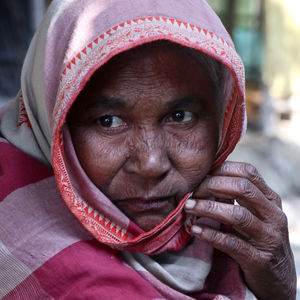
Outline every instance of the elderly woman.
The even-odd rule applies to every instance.
[[[254,299],[295,299],[295,268],[289,243],[286,218],[281,209],[281,199],[265,183],[254,167],[243,163],[224,162],[245,131],[244,82],[243,66],[225,29],[208,5],[202,0],[177,1],[129,0],[58,0],[53,2],[41,26],[32,42],[24,63],[21,90],[16,99],[1,109],[1,115],[0,266],[0,298],[5,299]],[[240,205],[233,205],[234,198]]]

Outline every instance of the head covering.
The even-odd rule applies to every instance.
[[[147,281],[166,297],[164,290],[157,282],[161,282],[175,290],[169,299],[190,299],[185,293],[197,293],[193,297],[201,299],[229,299],[219,297],[217,292],[208,296],[213,280],[208,284],[209,273],[213,275],[212,249],[207,245],[198,241],[187,244],[190,240],[190,229],[195,219],[183,213],[183,205],[189,194],[182,200],[176,209],[159,225],[149,232],[142,232],[94,185],[82,169],[76,155],[65,119],[70,107],[93,74],[115,55],[143,44],[159,40],[167,40],[202,52],[214,58],[227,67],[223,96],[223,115],[220,141],[214,167],[220,165],[232,151],[244,132],[246,122],[244,100],[244,71],[242,63],[229,36],[218,18],[204,0],[177,1],[173,0],[54,0],[32,42],[26,57],[22,73],[21,90],[17,97],[3,113],[1,121],[1,134],[9,143],[43,163],[53,168],[57,187],[60,194],[52,197],[62,198],[71,212],[79,221],[97,240],[113,249],[122,250],[123,257],[131,267],[144,274]],[[231,272],[232,278],[238,287],[235,291],[225,291],[231,299],[244,299],[248,293],[238,275],[238,267],[222,267],[222,273]],[[201,269],[200,276],[176,277],[177,270],[171,270],[176,264],[180,268],[196,266]],[[176,255],[164,256],[167,250],[176,250]],[[157,255],[155,260],[147,255]]]

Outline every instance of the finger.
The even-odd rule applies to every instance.
[[[247,209],[245,207],[223,203],[209,200],[199,200],[189,199],[185,205],[185,211],[189,214],[197,216],[208,217],[225,224],[231,225],[235,229],[240,233],[244,234],[244,237],[248,239],[253,239],[257,241],[261,241],[268,233],[267,226],[255,216]]]
[[[240,264],[242,268],[246,268],[252,264],[260,257],[259,251],[255,247],[232,234],[226,233],[204,226],[193,225],[191,230],[194,235],[198,238],[210,244],[215,248],[225,253],[234,259],[238,263]]]
[[[271,189],[266,183],[258,171],[252,164],[246,163],[226,161],[220,167],[213,171],[212,175],[219,176],[239,177],[246,178],[260,189],[267,199],[274,202],[275,204],[281,208],[282,204],[281,205],[281,200],[278,194]]]
[[[238,177],[216,176],[212,176],[207,178],[202,182],[197,191],[194,191],[193,198],[202,199],[207,199],[207,196],[212,196],[218,198],[223,198],[232,200],[236,200],[241,206],[245,207],[261,219],[268,219],[276,217],[279,213],[279,208],[267,199],[265,196],[252,182],[245,178]]]

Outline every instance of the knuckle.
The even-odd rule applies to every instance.
[[[234,163],[230,161],[226,161],[221,165],[221,169],[225,171],[226,172],[230,172]]]
[[[266,231],[266,235],[263,238],[264,246],[270,248],[270,249],[275,248],[276,248],[278,244],[280,244],[282,239],[281,234],[276,230],[274,230],[273,226],[268,226]]]
[[[258,269],[263,268],[269,263],[266,263],[270,260],[269,256],[264,253],[260,251],[256,251],[256,252],[253,251],[249,253],[248,252],[249,260],[250,261],[257,266]]]
[[[281,202],[282,202],[280,197],[275,191],[271,190],[269,190],[267,195],[266,196],[268,199],[272,201],[273,200],[276,204],[277,205],[281,207]]]
[[[210,242],[215,243],[219,243],[220,239],[219,232],[215,231],[216,230],[211,230],[208,235],[208,238]]]
[[[258,171],[252,164],[246,163],[245,166],[245,171],[247,175],[247,178],[252,179],[250,180],[257,181],[260,177],[260,175]]]
[[[239,252],[242,248],[242,244],[240,239],[234,236],[226,236],[225,240],[224,240],[226,247],[226,248],[236,251],[234,252]]]
[[[263,241],[263,246],[264,252],[263,250],[265,261],[274,262],[276,257],[280,256],[285,253],[284,249],[286,245],[288,242],[288,233],[286,232],[281,232],[277,230],[274,230],[274,228],[270,228],[269,231],[265,237]]]
[[[253,197],[254,191],[253,192],[253,187],[249,180],[242,178],[243,179],[238,179],[238,185],[237,183],[238,193],[239,193],[246,197]]]
[[[212,177],[209,177],[204,180],[203,183],[205,183],[207,188],[209,189],[210,188],[214,185],[215,181],[215,179],[212,175]]]
[[[285,229],[288,227],[288,219],[286,215],[283,211],[280,211],[280,215],[279,218],[278,223],[280,226],[280,228]]]
[[[278,234],[280,234],[288,232],[288,219],[285,213],[279,208],[277,208],[277,212],[271,216],[270,217],[269,221],[268,221],[270,229],[269,232],[269,236],[271,232],[278,232]]]
[[[282,244],[282,242],[284,239],[283,235],[281,233],[277,232],[276,231],[273,235],[273,243],[272,245],[274,249],[278,249],[281,248]]]
[[[280,265],[280,264],[286,257],[282,255],[281,256],[280,250],[282,250],[278,248],[281,248],[278,246],[277,248],[272,251],[265,253],[262,260],[263,262],[263,264],[268,265],[271,267],[275,265],[276,266]]]
[[[253,221],[253,216],[246,208],[238,206],[234,206],[233,215],[236,225],[240,225],[242,227],[247,227],[251,225]]]
[[[210,213],[214,212],[217,207],[217,205],[215,201],[209,201],[211,200],[207,201],[206,202],[204,208],[207,213]]]

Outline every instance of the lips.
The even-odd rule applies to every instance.
[[[176,206],[176,200],[174,196],[167,196],[165,197],[159,197],[143,198],[145,197],[128,198],[124,199],[115,201],[115,204],[119,207],[125,210],[129,210],[136,213],[151,212],[149,211],[155,212],[164,211],[165,209],[169,209],[171,205],[174,209]]]

